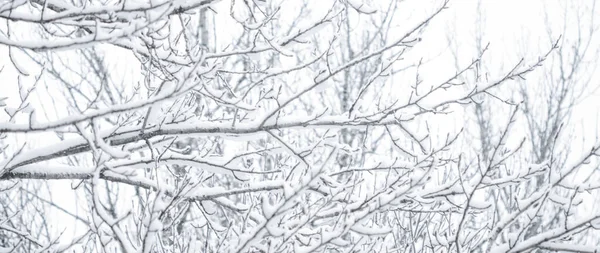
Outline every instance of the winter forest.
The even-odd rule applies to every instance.
[[[600,80],[596,74],[600,52],[600,11],[595,0],[260,0],[0,0],[0,252],[122,252],[127,253],[198,252],[238,253],[247,252],[600,252]]]

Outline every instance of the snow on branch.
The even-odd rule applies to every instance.
[[[548,131],[534,117],[526,88],[514,93],[515,84],[531,77],[537,84],[538,70],[552,74],[570,55],[556,67],[553,52],[564,53],[554,37],[531,57],[498,57],[496,42],[475,41],[477,52],[454,52],[457,64],[450,66],[444,53],[430,59],[440,42],[433,39],[453,7],[448,0],[434,5],[387,0],[383,1],[148,0],[98,1],[31,0],[0,4],[0,19],[7,25],[0,29],[0,50],[7,49],[9,69],[0,68],[0,75],[8,80],[0,93],[0,190],[0,251],[37,252],[57,250],[80,252],[394,252],[516,252],[538,250],[594,252],[590,241],[597,241],[600,219],[592,202],[598,190],[598,144],[576,156],[565,129],[570,116],[562,110],[562,102],[546,98]],[[551,90],[561,99],[571,99],[570,83]],[[507,68],[486,66],[497,61]]]

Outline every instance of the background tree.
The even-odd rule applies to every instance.
[[[521,191],[531,194],[547,187],[553,173],[561,174],[570,159],[570,152],[580,153],[591,144],[581,130],[571,119],[576,104],[583,102],[584,94],[593,94],[597,86],[590,84],[591,73],[596,65],[587,63],[585,59],[594,59],[598,49],[590,44],[594,38],[597,27],[595,23],[595,2],[580,5],[562,2],[555,5],[542,2],[540,19],[544,21],[549,41],[561,34],[560,46],[541,70],[523,79],[518,79],[519,87],[507,86],[502,93],[494,92],[487,95],[489,99],[474,104],[473,108],[474,122],[478,131],[470,142],[479,143],[474,149],[481,149],[480,157],[487,161],[494,135],[494,127],[502,115],[495,113],[503,107],[512,107],[517,102],[523,118],[521,125],[526,137],[521,151],[523,159],[540,164],[548,164],[548,173],[540,173],[531,184],[508,186],[488,196],[497,205],[493,216],[495,220],[501,219],[504,212],[513,213],[520,212],[515,196]],[[556,185],[549,191],[549,195],[536,215],[517,220],[510,230],[526,239],[565,224],[569,216],[582,216],[581,210],[591,211],[587,207],[582,209],[577,208],[583,201],[581,195],[589,195],[584,191],[577,192],[562,185]],[[475,33],[475,48],[479,53],[484,46],[486,21],[482,13],[487,6],[478,0]],[[528,30],[524,30],[520,54],[531,53],[531,49],[539,41],[531,40],[536,34]],[[586,235],[574,237],[582,244],[587,244],[591,237]],[[486,76],[476,75],[471,79],[464,82],[477,82]],[[493,63],[487,63],[479,73],[486,73]],[[457,56],[460,51],[454,43],[454,58],[459,61]],[[576,26],[571,27],[571,20],[575,20]],[[564,199],[559,200],[553,194],[559,195]],[[571,198],[570,204],[564,201]],[[540,247],[552,250],[552,247]],[[589,198],[584,202],[592,202]],[[569,241],[574,239],[568,235]],[[574,136],[581,135],[582,139]],[[588,248],[583,251],[594,250]]]

